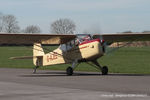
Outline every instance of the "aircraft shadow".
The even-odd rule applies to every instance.
[[[39,72],[35,74],[23,75],[19,75],[22,77],[46,77],[59,76],[67,76],[66,73],[67,72]],[[98,73],[87,73],[83,72],[85,73],[80,72],[76,72],[71,76],[99,76],[102,74]]]
[[[128,74],[124,73],[126,74],[118,73],[111,73],[107,75],[110,76],[150,76],[150,74]]]
[[[82,72],[76,72],[71,76],[150,76],[150,74],[129,74],[115,73],[111,73],[107,75],[100,75],[102,74],[97,72],[97,73]],[[19,76],[24,77],[50,77],[60,76],[64,77],[62,76],[67,76],[66,73],[67,72],[59,72],[56,71],[52,72],[38,72],[35,74],[21,75]]]

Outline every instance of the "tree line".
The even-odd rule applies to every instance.
[[[16,17],[15,16],[10,14],[6,15],[5,15],[1,13],[0,14],[0,33],[40,33],[42,32],[40,27],[36,25],[28,25],[25,29],[21,29],[19,25],[19,22],[18,22]],[[50,33],[57,34],[74,34],[76,29],[76,25],[75,24],[72,20],[65,18],[63,19],[59,19],[55,21],[51,24],[50,25],[50,29],[51,29]]]

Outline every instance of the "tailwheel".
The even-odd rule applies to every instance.
[[[69,76],[71,76],[73,73],[73,68],[72,67],[68,67],[66,70],[66,74]]]
[[[105,66],[103,67],[102,68],[102,75],[107,75],[108,73],[108,68],[109,67]]]
[[[39,66],[35,66],[33,73],[33,74],[37,74],[36,73],[37,68],[39,68]]]

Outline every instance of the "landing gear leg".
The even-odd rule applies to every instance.
[[[102,73],[102,75],[107,75],[108,73],[108,67],[106,66],[101,67],[99,63],[95,60],[93,61],[92,61],[95,65],[99,67]]]
[[[37,74],[36,73],[37,68],[39,68],[39,66],[35,66],[33,73],[33,74]]]
[[[69,76],[71,76],[72,75],[75,68],[76,66],[77,68],[76,64],[79,62],[76,60],[72,63],[72,66],[67,68],[66,70],[66,74]]]

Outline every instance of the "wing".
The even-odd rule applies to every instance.
[[[31,44],[35,43],[48,44],[62,44],[72,40],[72,39],[76,38],[76,35],[66,35],[50,34],[11,34],[1,33],[0,36],[0,44]]]
[[[123,33],[109,34],[100,34],[102,35],[98,34],[93,35],[93,38],[101,38],[101,37],[107,42],[117,42],[132,41],[150,41],[150,32],[146,32],[148,33]]]

